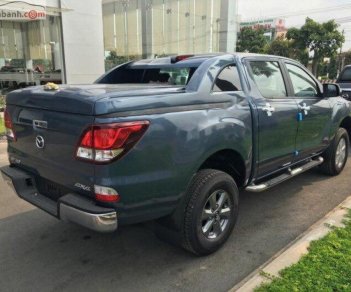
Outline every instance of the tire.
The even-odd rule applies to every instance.
[[[324,162],[320,166],[320,170],[325,174],[333,176],[340,174],[344,168],[348,158],[349,146],[349,137],[347,131],[343,128],[339,128],[333,140],[330,145],[327,149],[323,154]]]
[[[231,176],[221,171],[210,169],[206,169],[198,172],[193,178],[188,188],[186,196],[187,200],[184,210],[183,225],[181,229],[182,240],[181,241],[183,248],[197,255],[208,255],[218,250],[226,241],[230,235],[234,227],[237,220],[239,195],[238,189],[235,182]]]

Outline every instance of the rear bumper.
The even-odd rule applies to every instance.
[[[116,211],[97,214],[94,214],[84,211],[78,209],[70,206],[60,202],[60,218],[61,220],[73,222],[98,232],[114,232],[117,228],[117,216]]]
[[[70,193],[63,196],[57,201],[52,200],[45,196],[39,193],[36,187],[34,178],[28,173],[16,167],[5,166],[0,169],[3,178],[10,187],[14,189],[18,196],[23,199],[61,220],[73,222],[80,225],[95,231],[102,232],[112,232],[116,230],[118,226],[117,214],[114,209],[97,206],[94,201],[90,200],[75,193]]]

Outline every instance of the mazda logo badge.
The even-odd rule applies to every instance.
[[[42,136],[38,135],[36,138],[35,143],[36,141],[36,146],[41,149],[44,148],[45,144],[44,138]]]

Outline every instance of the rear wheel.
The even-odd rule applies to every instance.
[[[339,128],[331,144],[328,148],[323,155],[324,160],[323,164],[321,164],[320,168],[323,173],[330,175],[338,175],[344,168],[348,158],[349,143],[349,139],[347,131],[343,128]]]
[[[184,214],[184,219],[182,229],[182,246],[186,249],[198,255],[206,255],[215,252],[223,245],[230,235],[236,222],[238,213],[238,204],[239,196],[238,189],[232,177],[221,171],[210,169],[206,169],[198,172],[193,179],[188,189],[187,194],[188,201],[185,207]]]

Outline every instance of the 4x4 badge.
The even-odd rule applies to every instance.
[[[47,129],[48,125],[47,121],[39,120],[33,120],[33,126],[34,130],[36,128],[42,128]]]
[[[45,141],[43,137],[39,135],[36,137],[36,138],[35,142],[37,147],[41,149],[44,148],[45,144]]]

